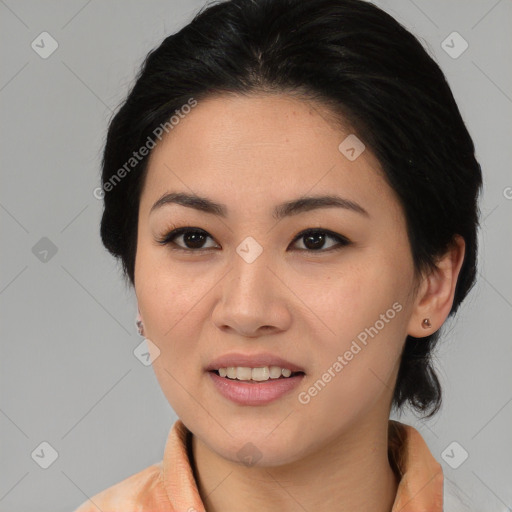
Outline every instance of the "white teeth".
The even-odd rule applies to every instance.
[[[291,370],[284,368],[282,370],[282,375],[285,377],[289,377],[291,374],[292,373]]]
[[[269,379],[270,375],[269,367],[263,367],[261,368],[256,368],[252,369],[251,374],[251,376],[252,380],[259,381],[265,381]]]
[[[220,377],[227,377],[231,379],[236,379],[244,381],[252,380],[255,381],[266,381],[270,379],[277,379],[282,376],[286,378],[291,376],[292,372],[290,369],[278,367],[279,366],[266,366],[264,367],[253,368],[247,367],[235,367],[219,368],[218,370]]]
[[[252,376],[252,372],[251,368],[245,367],[237,367],[236,370],[236,376],[238,380],[251,380]]]
[[[275,366],[271,366],[270,369],[270,378],[274,379],[279,378],[282,374],[282,369],[279,367]]]

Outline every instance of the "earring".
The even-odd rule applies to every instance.
[[[422,326],[424,329],[428,329],[432,327],[432,325],[429,318],[424,318],[422,322]]]
[[[136,320],[136,325],[138,332],[138,333],[140,336],[144,337],[144,334],[143,325],[140,313],[138,313]]]

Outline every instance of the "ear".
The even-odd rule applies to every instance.
[[[465,240],[459,235],[455,235],[454,239],[447,252],[436,260],[435,268],[421,278],[408,327],[408,335],[419,338],[432,334],[440,328],[448,316],[452,307],[457,281],[464,257],[465,251]],[[424,319],[428,319],[431,326],[426,328],[423,325]]]

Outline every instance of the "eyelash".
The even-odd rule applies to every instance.
[[[328,236],[325,238],[331,238],[338,241],[338,245],[327,249],[320,249],[316,250],[310,249],[298,249],[299,251],[311,253],[324,253],[339,250],[351,244],[352,242],[343,236],[328,230],[317,228],[310,228],[300,232],[291,243],[293,244],[302,238],[312,234],[324,234]],[[201,249],[203,248],[194,249],[184,248],[176,245],[173,240],[181,235],[189,233],[203,234],[213,239],[207,232],[199,228],[187,227],[180,227],[182,228],[173,229],[159,239],[157,239],[157,243],[164,245],[172,244],[176,246],[171,249],[189,253],[203,252],[211,250],[218,250],[215,248],[211,248]]]

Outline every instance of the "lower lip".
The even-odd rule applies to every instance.
[[[215,373],[210,371],[208,373],[214,384],[220,393],[226,398],[238,404],[253,406],[267,404],[283,396],[298,387],[304,376],[302,373],[292,377],[276,379],[270,379],[266,381],[258,382],[247,382],[221,377]]]

